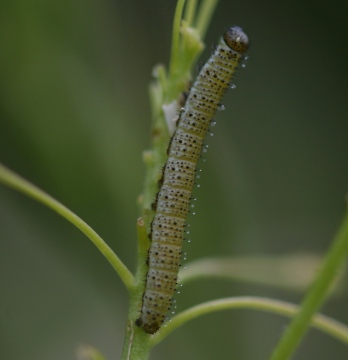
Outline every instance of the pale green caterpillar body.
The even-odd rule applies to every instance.
[[[236,69],[248,47],[248,37],[240,27],[231,27],[222,37],[213,54],[201,70],[190,91],[184,107],[181,112],[176,131],[171,139],[168,151],[168,159],[163,169],[163,176],[155,204],[155,215],[151,225],[151,244],[148,261],[149,268],[146,279],[146,284],[140,317],[136,322],[146,333],[153,334],[161,327],[170,309],[174,292],[176,287],[185,230],[185,224],[189,209],[194,183],[196,167],[200,156],[203,143],[214,115],[227,88],[231,85],[231,81]]]

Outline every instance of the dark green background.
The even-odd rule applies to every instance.
[[[210,255],[284,254],[296,252],[325,253],[344,213],[344,197],[348,189],[347,58],[347,34],[348,7],[346,1],[315,2],[309,1],[237,1],[221,0],[207,35],[207,48],[201,61],[207,59],[214,43],[229,25],[239,24],[251,38],[250,59],[245,70],[240,70],[236,79],[237,89],[229,92],[224,101],[227,110],[218,114],[214,137],[208,140],[210,149],[203,164],[202,188],[195,190],[197,215],[190,219],[192,242],[186,246],[188,261]],[[154,64],[168,62],[175,1],[47,0],[4,0],[0,6],[0,161],[47,191],[87,221],[108,243],[133,271],[135,266],[136,237],[135,224],[138,214],[136,199],[141,190],[144,171],[141,154],[149,145],[150,117],[147,90]],[[77,344],[88,343],[100,349],[109,360],[120,358],[127,310],[127,294],[116,274],[88,239],[66,221],[36,202],[0,186],[0,357],[9,360],[72,360]],[[209,315],[187,324],[154,350],[152,359],[266,359],[284,330],[288,320],[278,316],[243,310]],[[205,300],[234,295],[262,295],[298,302],[302,295],[269,288],[215,280],[198,282],[185,287],[177,298],[179,310]],[[293,359],[347,359],[348,347],[312,329]],[[323,312],[348,324],[347,293],[328,301]]]

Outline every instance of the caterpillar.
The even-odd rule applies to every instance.
[[[189,209],[191,196],[193,190],[196,166],[199,159],[204,139],[214,115],[227,88],[231,85],[231,81],[237,67],[248,47],[249,42],[247,36],[240,27],[235,26],[227,30],[210,58],[201,70],[190,91],[184,107],[181,111],[176,130],[171,139],[168,149],[168,158],[163,170],[163,175],[155,203],[155,215],[151,225],[151,230],[150,234],[151,242],[148,261],[149,268],[147,273],[145,290],[142,301],[141,316],[135,321],[147,334],[154,334],[162,325],[170,308],[177,281],[185,229],[185,224]]]

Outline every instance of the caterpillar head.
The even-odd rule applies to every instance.
[[[231,49],[240,53],[241,54],[245,53],[247,50],[249,45],[249,41],[248,37],[240,27],[236,26],[229,28],[226,32],[223,37],[225,42]]]

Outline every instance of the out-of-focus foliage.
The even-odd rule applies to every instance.
[[[348,129],[346,92],[348,77],[346,62],[347,54],[346,4],[342,1],[312,5],[308,2],[233,2],[221,0],[207,36],[207,49],[203,60],[226,27],[236,24],[241,25],[251,38],[250,59],[236,80],[237,89],[229,92],[225,99],[226,111],[217,115],[213,138],[207,140],[210,146],[206,163],[202,163],[201,189],[195,190],[197,215],[191,218],[191,243],[186,246],[189,260],[210,255],[284,254],[295,251],[318,254],[325,252],[341,220],[348,181]],[[171,29],[175,3],[159,1],[136,2],[102,0],[66,1],[15,0],[0,2],[0,113],[0,161],[39,186],[76,212],[95,229],[130,267],[134,268],[136,239],[135,225],[137,216],[136,199],[141,190],[144,172],[140,154],[149,144],[150,115],[147,93],[152,67],[159,62],[167,63],[169,57]],[[0,187],[0,260],[1,294],[0,348],[2,357],[8,359],[74,360],[77,345],[90,342],[111,360],[120,355],[127,310],[127,294],[110,266],[87,239],[69,224],[46,208],[8,189]],[[267,357],[288,320],[265,314],[244,311],[209,315],[189,324],[174,334],[154,351],[153,358],[185,359],[262,359]],[[213,280],[185,285],[177,299],[179,309],[220,296],[247,295],[270,296],[296,302],[301,298],[287,291]],[[335,354],[335,360],[346,359],[346,347],[312,330],[294,359],[312,358],[325,360]],[[329,301],[323,312],[348,324],[347,293]]]

